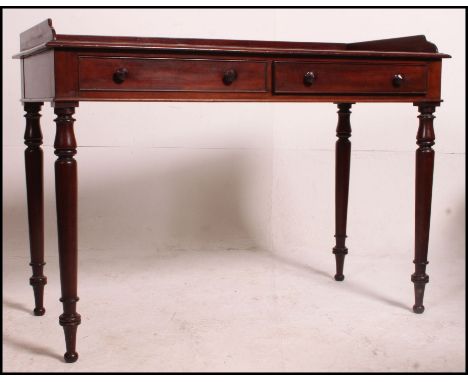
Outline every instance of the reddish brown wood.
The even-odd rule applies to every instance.
[[[150,38],[115,36],[93,36],[57,35],[55,39],[47,43],[47,47],[52,48],[87,49],[106,49],[137,50],[141,51],[148,50],[164,52],[169,51],[184,53],[202,52],[209,55],[224,54],[257,54],[265,56],[294,56],[299,57],[316,56],[339,57],[391,57],[425,59],[450,57],[448,55],[434,52],[420,50],[420,46],[414,46],[411,51],[407,42],[393,43],[394,50],[388,51],[389,42],[382,43],[382,49],[360,50],[346,47],[353,44],[333,43],[305,42],[267,41],[237,40],[196,39],[164,38]],[[402,50],[398,49],[401,44]]]
[[[427,89],[427,65],[423,63],[411,63],[403,64],[350,61],[332,62],[276,62],[274,64],[274,92],[279,94],[284,93],[313,93],[322,94],[326,93],[345,94],[379,94],[384,93],[397,94],[413,93],[425,94]],[[304,77],[307,73],[313,73],[314,79],[312,84],[304,83]],[[395,75],[401,75],[404,79],[398,87],[393,84]]]
[[[56,35],[51,22],[48,20],[23,33],[21,41],[21,52],[14,57],[23,58],[23,67],[43,68],[43,76],[29,76],[27,71],[23,74],[25,86],[23,101],[49,101],[62,102],[92,100],[126,101],[131,100],[168,101],[252,101],[275,102],[335,102],[339,103],[354,102],[440,102],[440,61],[450,55],[438,53],[436,47],[423,36],[414,36],[348,44],[340,43],[258,41],[242,40],[186,39],[128,37],[116,36]],[[203,81],[203,91],[194,91],[179,84],[169,84],[169,90],[175,85],[175,91],[170,91],[164,87],[149,88],[141,82],[129,92],[126,88],[132,79],[126,80],[118,93],[108,87],[96,88],[96,84],[89,83],[80,89],[78,70],[78,62],[82,56],[93,56],[94,64],[86,71],[92,80],[101,81],[108,86],[108,76],[100,77],[98,59],[104,57],[123,57],[143,60],[152,59],[166,59],[253,60],[266,62],[266,89],[250,91],[249,87],[243,91],[240,85],[246,79],[241,76],[225,91],[210,87]],[[357,65],[365,61],[378,65],[364,67],[365,75],[360,72],[343,73],[343,83],[333,83],[320,89],[324,81],[319,79],[308,91],[302,92],[302,80],[304,73],[300,73],[300,81],[285,85],[288,94],[271,93],[271,68],[274,62],[289,61],[293,58],[298,63],[312,61],[327,64],[329,68],[351,62]],[[408,70],[404,83],[395,90],[386,76],[400,73],[403,69]],[[36,55],[45,50],[54,51],[54,61],[34,63]],[[37,86],[45,88],[52,80],[54,92],[47,89],[37,93]],[[196,78],[204,72],[194,74],[185,70],[180,78],[184,81],[186,73]],[[425,72],[418,64],[427,67],[427,83],[423,83]],[[45,79],[38,86],[33,79]],[[251,81],[261,80],[255,76]],[[356,95],[348,96],[350,90]],[[145,73],[135,73],[139,77]],[[209,76],[205,81],[212,81]]]
[[[384,39],[371,41],[352,43],[345,45],[348,50],[372,51],[407,52],[414,52],[414,51],[430,53],[439,53],[436,45],[428,41],[424,35],[417,35],[415,36],[411,36],[399,38]]]
[[[24,32],[21,37],[21,52],[18,57],[34,53],[45,45],[50,48],[69,48],[154,50],[165,51],[169,50],[189,53],[194,52],[205,52],[209,54],[228,53],[240,54],[287,55],[316,55],[367,56],[384,57],[388,56],[409,57],[420,57],[424,59],[449,57],[448,55],[438,53],[437,47],[421,35],[353,43],[294,42],[278,41],[240,40],[218,39],[157,38],[151,37],[100,36],[56,34],[50,18]]]
[[[79,83],[80,91],[92,90],[96,91],[139,91],[212,92],[267,92],[266,68],[268,63],[259,61],[189,59],[141,58],[98,58],[97,57],[79,57]],[[223,79],[226,72],[232,70],[238,74],[231,84],[226,84]],[[124,68],[127,73],[123,79],[116,82],[115,73]]]
[[[297,102],[333,102],[339,104],[336,151],[336,244],[333,250],[336,258],[336,280],[343,280],[343,264],[347,249],[345,245],[351,144],[350,107],[354,102],[410,102],[418,105],[421,113],[416,158],[416,217],[415,272],[412,277],[416,293],[415,312],[422,313],[424,286],[428,279],[426,273],[433,160],[432,146],[434,142],[432,122],[434,108],[441,102],[441,60],[451,56],[437,52],[437,47],[421,35],[348,44],[334,43],[150,38],[108,36],[56,35],[50,19],[21,34],[20,40],[21,52],[14,57],[21,59],[22,97],[26,112],[26,163],[33,285],[36,296],[36,314],[43,314],[43,285],[46,279],[42,274],[43,254],[42,159],[39,113],[41,102],[49,101],[55,104],[57,131],[55,145],[57,160],[55,165],[59,250],[63,312],[59,320],[64,329],[67,349],[64,357],[67,362],[76,362],[76,331],[81,319],[76,311],[77,295],[77,184],[76,143],[73,130],[73,113],[79,101],[102,101]]]
[[[336,244],[333,250],[336,261],[336,268],[335,281],[344,281],[343,269],[345,256],[348,252],[345,242],[346,238],[347,214],[349,186],[351,143],[349,139],[351,136],[351,131],[350,116],[352,103],[340,103],[338,106],[338,123],[336,131],[336,135],[338,139],[336,143],[335,178],[335,232]]]
[[[433,123],[435,109],[440,103],[425,104],[417,104],[419,112],[419,127],[417,135],[417,143],[419,147],[416,151],[416,170],[415,215],[415,255],[414,257],[415,271],[410,278],[414,284],[415,296],[415,303],[412,310],[416,313],[423,313],[425,309],[423,303],[425,284],[429,282],[429,277],[426,272],[430,225],[433,174],[434,164],[434,151],[432,148],[435,142],[435,137]]]
[[[35,301],[34,315],[39,316],[44,315],[45,311],[43,302],[44,290],[47,280],[43,273],[44,261],[44,207],[43,184],[43,152],[41,147],[42,143],[42,134],[40,124],[40,111],[43,103],[25,103],[24,106],[26,121],[26,127],[24,136],[24,140],[27,147],[25,151],[25,161],[28,213],[31,265],[33,273],[30,279],[30,283],[33,288]]]
[[[78,75],[74,76],[68,74],[78,72],[80,56],[91,57],[92,52],[58,51],[55,54],[55,63],[61,67],[61,71],[56,71],[56,91],[55,100],[65,101],[76,100],[149,101],[205,101],[214,102],[225,101],[288,102],[337,102],[341,103],[352,102],[401,102],[440,101],[440,89],[437,84],[440,80],[440,70],[432,69],[433,65],[441,64],[434,61],[429,62],[401,61],[379,60],[380,65],[390,68],[412,66],[426,66],[428,75],[427,80],[427,91],[423,93],[407,92],[405,85],[399,88],[394,88],[392,83],[394,74],[398,71],[389,71],[386,80],[386,89],[391,88],[393,93],[389,92],[374,93],[370,94],[362,93],[358,90],[358,94],[330,92],[326,90],[322,93],[309,91],[301,93],[287,93],[281,94],[271,91],[273,76],[272,72],[273,60],[263,58],[267,62],[266,79],[266,92],[233,91],[236,81],[230,86],[226,86],[219,91],[210,91],[206,89],[202,91],[150,91],[144,83],[142,89],[134,88],[129,90],[121,86],[118,92],[114,90],[84,90],[79,88]],[[184,60],[188,57],[183,55],[146,53],[145,55],[127,52],[121,57],[146,60],[155,59],[171,59]],[[338,59],[329,60],[325,59],[313,59],[318,63],[329,63],[337,66],[350,64],[350,60]],[[365,60],[353,60],[357,64],[369,65],[368,77],[372,79],[375,61]],[[115,57],[115,54],[102,51],[94,53],[93,58],[97,59]],[[191,59],[207,60],[203,55],[190,55]],[[216,60],[228,62],[233,58],[226,56],[221,56]],[[255,56],[249,56],[249,60],[261,61],[263,57]],[[106,77],[98,81],[107,81],[113,75],[109,72]],[[304,88],[303,79],[299,76],[297,80],[300,86]],[[295,59],[296,63],[305,63],[311,60]],[[361,86],[367,86],[368,80],[364,80]],[[275,59],[274,62],[283,62],[288,60]],[[239,75],[238,79],[239,83],[243,78]],[[220,73],[215,81],[219,81]],[[111,86],[118,86],[112,82]],[[157,77],[156,73],[150,75]]]
[[[433,61],[428,64],[428,90],[426,96],[426,102],[441,102],[441,75],[442,61],[440,60],[438,61]],[[424,100],[419,100],[418,102],[424,102]]]
[[[59,318],[59,323],[63,326],[67,350],[64,356],[65,362],[74,362],[79,358],[76,349],[76,335],[77,327],[81,321],[81,317],[76,311],[76,304],[79,299],[77,293],[77,165],[74,156],[76,152],[76,142],[73,129],[75,120],[73,116],[77,103],[61,104],[56,103],[53,110],[57,116],[56,121],[56,135],[54,145],[55,153],[58,157],[55,164],[56,199],[59,248],[60,279],[62,296],[60,300],[63,304],[63,313]]]

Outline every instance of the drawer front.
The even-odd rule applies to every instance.
[[[427,90],[427,66],[423,63],[408,64],[358,63],[347,62],[335,63],[313,62],[274,62],[273,87],[275,93],[331,94],[335,93],[356,94],[404,94],[408,93],[415,94],[424,94]]]
[[[267,62],[260,61],[232,60],[184,59],[160,58],[134,58],[90,57],[81,56],[79,60],[79,88],[83,91],[132,91],[209,92],[267,92]]]

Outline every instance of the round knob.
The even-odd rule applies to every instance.
[[[315,73],[310,71],[306,73],[305,74],[303,79],[304,85],[309,86],[310,86],[315,82],[316,78]]]
[[[392,83],[394,87],[399,87],[403,84],[404,78],[402,74],[397,74],[393,76]]]
[[[113,75],[113,81],[118,84],[120,84],[124,82],[128,75],[128,70],[125,68],[120,68],[116,70]]]
[[[231,85],[237,78],[237,72],[233,69],[229,69],[225,71],[223,75],[223,83],[226,85]]]

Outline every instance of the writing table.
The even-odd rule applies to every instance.
[[[439,52],[423,35],[353,43],[282,42],[93,36],[56,34],[49,19],[20,34],[20,52],[13,57],[21,59],[22,101],[26,114],[25,155],[31,263],[33,274],[30,280],[35,296],[34,315],[44,315],[43,292],[47,280],[43,273],[44,259],[43,162],[40,110],[44,102],[51,102],[56,116],[55,153],[58,157],[55,163],[55,176],[60,274],[63,311],[58,320],[64,329],[66,345],[65,362],[77,361],[76,334],[81,318],[77,311],[77,163],[75,159],[77,145],[74,134],[74,112],[80,101],[183,101],[320,102],[334,102],[338,108],[335,183],[335,232],[336,244],[333,249],[336,261],[335,281],[343,281],[344,256],[349,252],[345,245],[351,149],[350,107],[357,102],[412,102],[419,110],[419,125],[416,138],[415,242],[414,257],[415,270],[411,277],[415,292],[414,313],[422,313],[425,285],[429,279],[426,273],[430,221],[435,139],[433,124],[435,108],[441,104],[441,60],[450,56]]]

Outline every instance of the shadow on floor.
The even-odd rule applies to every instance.
[[[30,342],[18,339],[13,338],[8,336],[4,336],[3,340],[3,344],[14,348],[22,351],[26,351],[36,356],[45,356],[59,361],[64,362],[63,357],[60,355],[55,353],[47,347],[37,345]]]
[[[28,313],[29,315],[34,316],[33,311],[33,310],[28,308],[23,304],[18,303],[4,298],[3,301],[3,306],[9,308],[19,311]]]
[[[401,308],[406,311],[412,312],[412,308],[409,306],[378,293],[354,282],[345,281],[346,285],[343,286],[346,292],[350,291],[351,292],[357,293],[377,301],[386,303],[386,304]]]
[[[32,354],[36,355],[40,355],[52,358],[57,360],[63,361],[61,355],[55,353],[51,350],[43,346],[39,346],[31,342],[25,341],[17,338],[13,338],[8,335],[4,335],[3,340],[3,345],[8,345],[14,348],[22,351],[26,351]],[[3,305],[4,307],[27,313],[31,316],[34,316],[32,309],[27,308],[24,304],[18,303],[8,299],[3,298]]]
[[[394,300],[364,286],[359,284],[354,281],[350,281],[345,279],[342,283],[344,293],[355,293],[374,300],[380,302],[397,307],[401,308],[407,311],[412,311],[412,308],[398,301]],[[329,280],[333,279],[333,275],[331,273],[323,271],[306,264],[304,264],[293,259],[289,259],[278,256],[274,254],[266,254],[276,261],[287,266],[320,276]]]

